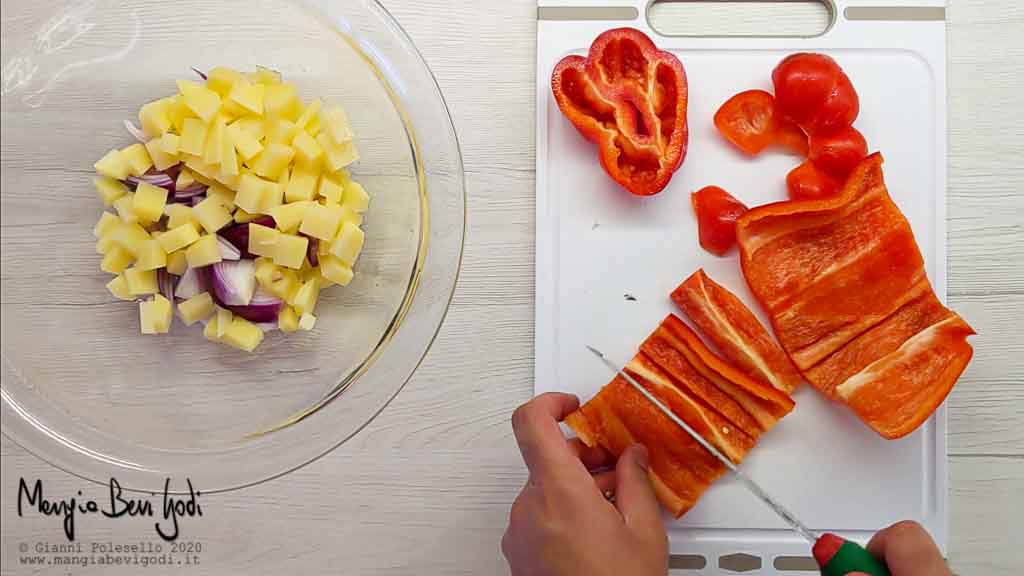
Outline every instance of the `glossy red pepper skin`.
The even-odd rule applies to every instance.
[[[691,194],[691,203],[698,219],[699,244],[707,251],[719,256],[724,256],[736,243],[735,223],[738,218],[748,211],[747,207],[722,188],[715,186],[709,186]]]
[[[687,111],[688,96],[686,76],[682,63],[671,53],[659,50],[643,32],[629,28],[619,28],[602,33],[593,43],[587,57],[573,55],[565,58],[556,65],[552,77],[552,91],[559,108],[583,136],[598,145],[601,165],[611,178],[636,196],[651,196],[664,189],[684,160],[688,142]]]
[[[787,176],[787,187],[790,200],[821,200],[835,195],[841,187],[841,183],[821,170],[812,162],[812,161],[808,160],[792,170]]]

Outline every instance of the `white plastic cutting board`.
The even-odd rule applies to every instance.
[[[587,400],[611,379],[605,368],[584,350],[585,343],[601,349],[621,365],[667,313],[675,311],[667,294],[700,266],[758,311],[740,274],[737,255],[717,258],[700,249],[689,194],[706,185],[720,185],[752,207],[785,198],[785,174],[800,162],[795,157],[769,150],[753,160],[732,149],[717,133],[711,119],[720,104],[737,92],[753,88],[771,89],[770,72],[782,56],[797,51],[823,51],[835,57],[853,81],[861,100],[861,113],[855,125],[885,158],[884,173],[891,194],[911,223],[937,294],[946,295],[945,213],[946,156],[945,99],[945,30],[943,20],[847,20],[847,7],[894,6],[926,9],[873,13],[906,19],[908,14],[941,15],[942,2],[837,1],[834,26],[817,38],[687,38],[658,36],[646,23],[646,0],[542,0],[538,30],[537,145],[536,393],[567,390]],[[797,408],[753,449],[743,464],[744,469],[814,529],[834,531],[864,542],[874,531],[902,518],[922,521],[945,550],[947,519],[945,407],[911,436],[898,441],[884,441],[847,411],[824,400],[806,384],[796,394]],[[685,162],[663,193],[650,199],[636,198],[614,184],[599,167],[597,152],[560,113],[550,93],[550,74],[556,62],[569,53],[584,53],[598,33],[618,26],[631,26],[647,32],[661,48],[673,51],[682,60],[688,75],[690,144]],[[778,556],[808,556],[808,546],[731,477],[718,481],[681,521],[669,521],[672,553],[704,555],[707,567],[692,573],[718,573],[718,558],[739,552],[761,558],[762,568],[751,574],[776,574],[773,563]],[[636,20],[589,20],[591,7],[636,7]]]

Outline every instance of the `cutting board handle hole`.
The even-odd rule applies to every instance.
[[[647,7],[647,17],[650,27],[659,34],[666,36],[699,37],[783,37],[806,38],[819,36],[830,30],[835,18],[835,10],[831,0],[653,0]],[[770,29],[766,29],[764,24],[767,20],[772,22]]]

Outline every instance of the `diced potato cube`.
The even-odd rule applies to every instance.
[[[187,260],[185,250],[179,250],[168,254],[166,267],[168,272],[175,275],[180,276],[184,275],[187,269]]]
[[[96,250],[97,254],[104,255],[108,253],[112,247],[117,246],[116,241],[115,243],[112,235],[108,235],[99,238],[96,243]]]
[[[344,191],[343,185],[337,178],[332,175],[325,174],[321,177],[319,189],[319,195],[332,203],[336,204],[341,203]]]
[[[204,329],[203,334],[206,339],[215,342],[220,342],[223,331],[220,326],[222,318],[220,313],[222,309],[217,309],[217,313],[210,318]],[[224,311],[228,314],[227,319],[227,323],[229,326],[231,319],[230,312]]]
[[[169,98],[170,103],[168,111],[168,115],[176,132],[180,135],[182,133],[184,122],[187,118],[196,118],[196,116],[186,105],[183,98],[179,93]]]
[[[216,309],[211,295],[207,292],[203,292],[178,304],[178,308],[179,316],[184,324],[190,326],[196,322],[209,318],[215,314]]]
[[[228,310],[218,307],[216,314],[217,321],[216,335],[220,338],[222,338],[230,326],[233,319],[233,314]]]
[[[266,119],[265,128],[265,134],[267,143],[277,143],[283,145],[290,145],[294,136],[298,131],[293,122],[283,118],[274,117],[270,117]]]
[[[223,149],[223,140],[225,125],[222,121],[216,120],[208,126],[207,139],[204,145],[202,159],[207,164],[214,165],[220,163]]]
[[[273,263],[272,258],[262,256],[255,258],[254,274],[256,279],[260,286],[265,287],[270,286],[273,281],[277,278],[277,273],[278,267]]]
[[[134,262],[135,258],[133,254],[119,245],[113,245],[105,254],[101,262],[100,267],[102,271],[113,274],[119,274],[123,272]]]
[[[151,301],[140,302],[140,316],[141,332],[144,334],[158,334],[167,333],[170,328],[173,314],[171,302],[160,294],[156,294]]]
[[[124,180],[129,174],[130,166],[119,150],[114,149],[110,151],[94,164],[94,167],[99,174],[117,180]]]
[[[286,305],[281,308],[278,317],[278,326],[281,331],[287,333],[292,333],[298,330],[299,326],[299,318],[292,307]]]
[[[195,183],[195,180],[193,174],[190,170],[183,168],[179,173],[175,183],[175,190],[183,190]]]
[[[110,232],[110,235],[117,244],[134,256],[137,256],[143,243],[150,239],[150,236],[142,227],[135,223],[121,223],[118,227]]]
[[[229,211],[233,211],[236,207],[235,200],[236,193],[232,190],[225,187],[219,184],[214,184],[207,189],[207,198],[213,198],[217,200]]]
[[[258,214],[253,214],[248,212],[238,207],[234,213],[234,219],[236,223],[246,223],[250,222],[261,216]]]
[[[334,105],[325,109],[321,115],[327,127],[326,131],[329,137],[337,144],[343,144],[352,140],[354,136],[346,113],[341,106]]]
[[[324,152],[324,160],[326,164],[332,171],[336,171],[350,165],[359,159],[359,155],[353,140],[342,144],[333,143],[326,134],[322,133],[315,138],[321,146]]]
[[[315,138],[321,131],[321,116],[317,115],[310,120],[305,127],[304,130],[306,133]]]
[[[256,70],[248,74],[248,78],[251,82],[266,85],[276,85],[281,83],[281,77],[280,73],[274,70],[259,66],[258,65]]]
[[[322,155],[322,149],[315,139],[304,131],[297,134],[292,141],[292,145],[298,157],[308,164],[314,164]]]
[[[166,204],[164,212],[168,216],[167,227],[170,231],[185,224],[195,224],[198,232],[198,222],[193,215],[192,208],[188,205],[176,203]]]
[[[301,268],[306,257],[309,239],[303,236],[280,233],[271,251],[270,255],[273,259],[275,264],[293,269],[297,269]],[[252,243],[252,237],[250,234],[250,246]],[[254,225],[250,223],[250,228]]]
[[[138,217],[140,221],[149,222],[156,222],[162,217],[168,194],[167,189],[144,182],[139,184],[133,197],[132,205],[132,209]]]
[[[294,202],[311,200],[316,196],[319,173],[318,169],[307,167],[302,167],[295,165],[292,170],[289,181],[285,191],[285,200],[288,202]]]
[[[198,156],[202,155],[207,137],[207,125],[197,118],[185,118],[182,130],[179,140],[179,148],[180,152]]]
[[[167,254],[158,239],[151,239],[144,243],[140,249],[138,259],[134,267],[139,270],[154,270],[165,267],[167,263]]]
[[[258,141],[262,141],[265,137],[265,129],[266,121],[263,117],[252,115],[245,115],[231,124],[237,125],[237,128],[244,132],[249,134]]]
[[[346,182],[342,203],[359,213],[365,212],[368,208],[370,198],[363,186],[357,182],[353,181]]]
[[[225,207],[219,199],[208,197],[192,208],[193,214],[205,230],[210,234],[214,234],[225,226],[233,221],[232,215]]]
[[[288,167],[294,157],[295,152],[291,147],[274,142],[270,142],[249,164],[254,172],[261,177],[271,180],[277,180],[281,175],[282,171]]]
[[[327,241],[333,240],[338,231],[341,221],[342,211],[340,206],[336,205],[325,206],[314,203],[309,206],[304,215],[299,231],[303,234]]]
[[[93,230],[94,237],[101,238],[108,235],[120,225],[120,219],[111,213],[104,211]]]
[[[235,70],[221,66],[217,66],[207,72],[207,76],[206,83],[208,87],[222,96],[227,96],[230,92],[234,84],[239,80],[246,78],[243,74]]]
[[[121,150],[121,157],[127,163],[130,175],[140,176],[150,169],[154,165],[144,145],[140,143],[135,143]]]
[[[221,105],[221,99],[218,93],[200,84],[185,80],[178,80],[177,85],[187,107],[206,123],[210,123],[215,117]]]
[[[157,274],[155,270],[141,270],[135,267],[124,270],[123,272],[128,288],[130,294],[135,295],[154,294],[158,292]]]
[[[106,284],[107,289],[112,295],[121,300],[134,300],[134,297],[129,292],[127,283],[123,275],[120,274]]]
[[[216,181],[209,184],[211,186],[216,183],[219,183],[224,186],[233,189],[237,189],[240,181],[240,174],[226,174],[223,170],[219,170],[214,177]]]
[[[254,223],[249,223],[249,234],[248,251],[252,254],[259,256],[265,256],[273,258],[275,253],[276,247],[281,235],[279,231],[273,228]]]
[[[295,132],[305,129],[308,124],[315,118],[317,117],[322,107],[322,103],[320,99],[316,99],[307,106],[299,117],[295,122]]]
[[[145,104],[140,110],[139,117],[142,129],[150,138],[157,138],[166,133],[171,128],[172,124],[169,112],[173,102],[169,99],[165,98]]]
[[[293,84],[287,83],[273,85],[267,85],[265,89],[264,100],[264,107],[265,115],[269,117],[278,117],[294,121],[301,114],[301,103],[297,97],[297,89]]]
[[[167,133],[161,138],[154,138],[145,143],[145,148],[151,159],[154,167],[158,170],[165,170],[179,163],[179,158],[176,150],[172,153],[167,153],[164,149],[163,143],[165,138],[170,137],[174,140],[176,149],[178,137],[172,133]]]
[[[119,181],[105,176],[101,176],[94,179],[94,185],[99,196],[105,206],[111,206],[115,201],[128,193],[127,188]]]
[[[312,278],[302,285],[289,302],[295,309],[298,314],[312,313],[316,306],[320,290],[319,287],[321,282],[320,278]]]
[[[354,264],[360,253],[363,247],[365,238],[364,233],[358,226],[347,222],[342,225],[341,230],[337,237],[331,245],[330,253],[338,258],[350,267]]]
[[[306,210],[312,203],[308,201],[299,201],[280,205],[269,210],[269,214],[274,218],[277,228],[283,232],[290,233],[296,232],[301,223]]]
[[[187,247],[197,241],[200,237],[194,225],[190,221],[169,230],[160,236],[157,240],[164,251],[168,254],[172,253]]]
[[[228,96],[229,100],[239,105],[247,111],[257,115],[262,115],[264,108],[264,85],[260,83],[254,84],[243,78],[234,83]]]
[[[261,328],[255,324],[238,316],[234,316],[229,327],[225,331],[220,341],[244,351],[251,352],[263,341],[264,334]]]
[[[220,262],[222,259],[219,246],[216,235],[206,235],[201,237],[190,245],[186,250],[186,255],[188,266],[193,268],[197,268]]]
[[[280,204],[280,201],[275,202],[273,198],[280,197],[281,193],[280,187],[274,182],[270,182],[252,174],[246,173],[241,175],[235,201],[236,205],[250,214],[262,213],[265,207]]]
[[[238,153],[243,161],[247,161],[259,154],[263,150],[263,146],[260,142],[257,136],[244,129],[242,123],[242,119],[231,124],[227,128],[227,134]]]
[[[240,172],[240,163],[233,140],[229,132],[225,129],[223,132],[221,147],[221,172],[226,175],[237,176]]]
[[[298,325],[300,329],[306,331],[310,331],[314,329],[317,319],[313,314],[309,313],[305,313],[300,317]]]
[[[201,156],[194,156],[188,155],[183,157],[184,164],[193,172],[193,177],[198,181],[207,186],[211,185],[213,180],[217,173],[217,167],[209,164],[203,161]]]
[[[351,267],[335,256],[331,255],[327,255],[320,258],[320,272],[323,277],[338,285],[347,286],[353,278],[354,274]]]
[[[113,205],[122,221],[127,224],[134,224],[140,221],[139,217],[135,211],[133,205],[133,194],[128,194],[116,200]]]
[[[357,226],[361,226],[363,222],[363,216],[355,211],[349,205],[342,205],[342,224],[349,222]]]
[[[169,132],[165,134],[158,140],[160,149],[163,153],[178,158],[180,137],[176,133]]]

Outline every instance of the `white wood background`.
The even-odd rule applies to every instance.
[[[510,411],[531,396],[533,356],[534,122],[535,6],[534,0],[473,0],[454,5],[446,0],[383,0],[386,6],[409,32],[435,72],[449,104],[463,149],[468,189],[469,223],[463,272],[447,322],[427,360],[398,398],[360,435],[333,453],[287,476],[244,490],[202,497],[205,517],[182,523],[183,539],[203,542],[200,565],[180,570],[190,574],[506,574],[498,546],[510,505],[525,477],[509,424]],[[1024,532],[1024,226],[1024,100],[1024,10],[1016,0],[951,0],[949,11],[950,94],[949,301],[977,330],[975,359],[950,399],[951,562],[959,574],[1008,575],[1024,574],[1024,557],[1019,550]],[[158,568],[36,570],[18,565],[19,544],[61,540],[56,519],[16,516],[18,478],[43,478],[51,493],[101,498],[104,491],[55,469],[3,438],[1,446],[2,574],[164,574],[174,570]],[[150,521],[80,518],[77,531],[89,541],[153,539]]]

